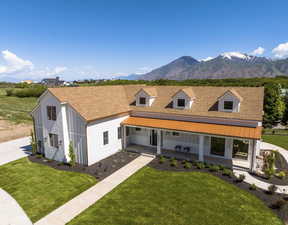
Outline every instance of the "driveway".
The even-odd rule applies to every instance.
[[[0,143],[0,165],[2,165],[21,158],[25,157],[29,155],[31,151],[30,141],[30,137],[23,137],[25,138],[21,138],[6,142]]]

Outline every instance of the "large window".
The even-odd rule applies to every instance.
[[[179,99],[181,98],[177,99],[177,106],[180,107],[185,107],[185,99]]]
[[[109,142],[109,138],[108,131],[104,131],[106,132],[103,132],[103,145],[107,145]]]
[[[146,105],[146,98],[144,97],[140,97],[139,99],[139,103],[142,105]]]
[[[233,140],[233,158],[247,160],[248,158],[249,145],[249,141],[243,140]]]
[[[224,110],[233,110],[233,101],[224,101]]]
[[[58,148],[59,146],[58,139],[58,135],[51,133],[49,133],[50,146],[53,147]]]
[[[47,114],[48,120],[52,120],[56,121],[56,106],[47,106]]]
[[[118,139],[121,139],[122,137],[122,131],[121,127],[118,127]]]
[[[211,151],[210,153],[214,155],[223,156],[225,155],[225,140],[224,138],[212,137],[211,138]]]

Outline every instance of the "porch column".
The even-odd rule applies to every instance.
[[[127,145],[126,129],[126,127],[124,124],[122,128],[123,130],[122,141],[122,145],[123,149],[126,149]]]
[[[260,140],[255,140],[252,145],[249,144],[249,151],[252,151],[252,157],[250,158],[251,164],[250,169],[253,173],[254,172],[257,170],[257,159],[256,159],[257,157],[260,153]],[[250,146],[252,146],[252,148],[251,150]],[[249,157],[248,158],[249,160]]]
[[[159,129],[157,129],[157,155],[161,154],[161,130]]]
[[[232,159],[233,145],[233,139],[231,138],[225,138],[225,156],[223,156],[227,159]]]
[[[199,149],[198,160],[200,161],[204,161],[204,135],[200,135],[199,138]]]
[[[69,152],[69,135],[67,119],[66,109],[67,105],[66,103],[62,103],[61,106],[62,125],[63,133],[63,138],[62,143],[63,149],[65,156],[66,162],[68,162],[70,161]]]

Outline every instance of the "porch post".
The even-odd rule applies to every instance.
[[[123,149],[126,149],[127,145],[126,129],[126,127],[124,124],[122,128],[123,129],[122,142]]]
[[[204,135],[200,135],[199,138],[199,149],[198,160],[200,161],[204,161]]]
[[[157,155],[161,154],[161,130],[159,129],[157,129]]]
[[[249,153],[251,151],[252,151],[252,155],[251,156],[253,157],[250,157],[251,165],[250,169],[253,173],[254,172],[257,170],[257,156],[259,155],[260,149],[260,140],[254,140],[252,146],[252,150],[250,147],[251,146],[249,142]]]

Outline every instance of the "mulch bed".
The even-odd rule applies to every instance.
[[[194,165],[196,164],[192,162],[192,167],[187,169],[188,168],[184,168],[184,163],[181,163],[184,161],[178,160],[177,166],[171,166],[171,161],[167,158],[164,163],[159,163],[159,159],[158,157],[151,161],[148,165],[149,167],[160,170],[180,172],[192,172],[194,171],[208,173],[218,177],[223,180],[236,186],[254,195],[260,199],[285,222],[287,223],[288,221],[288,195],[280,194],[276,193],[274,194],[270,194],[265,191],[258,188],[255,190],[251,190],[250,188],[250,184],[243,182],[237,182],[235,176],[230,177],[223,175],[221,170],[217,172],[212,172],[207,168],[199,169]],[[285,200],[285,206],[280,209],[276,209],[272,207],[274,203],[279,200]]]
[[[44,158],[39,155],[32,155],[28,156],[29,160],[33,162],[42,164],[56,169],[75,172],[85,173],[94,176],[98,181],[102,180],[110,175],[136,158],[140,155],[138,153],[126,152],[119,152],[115,154],[96,163],[90,166],[85,166],[78,164],[77,164],[73,167],[67,164],[58,162],[53,160],[48,160]]]

